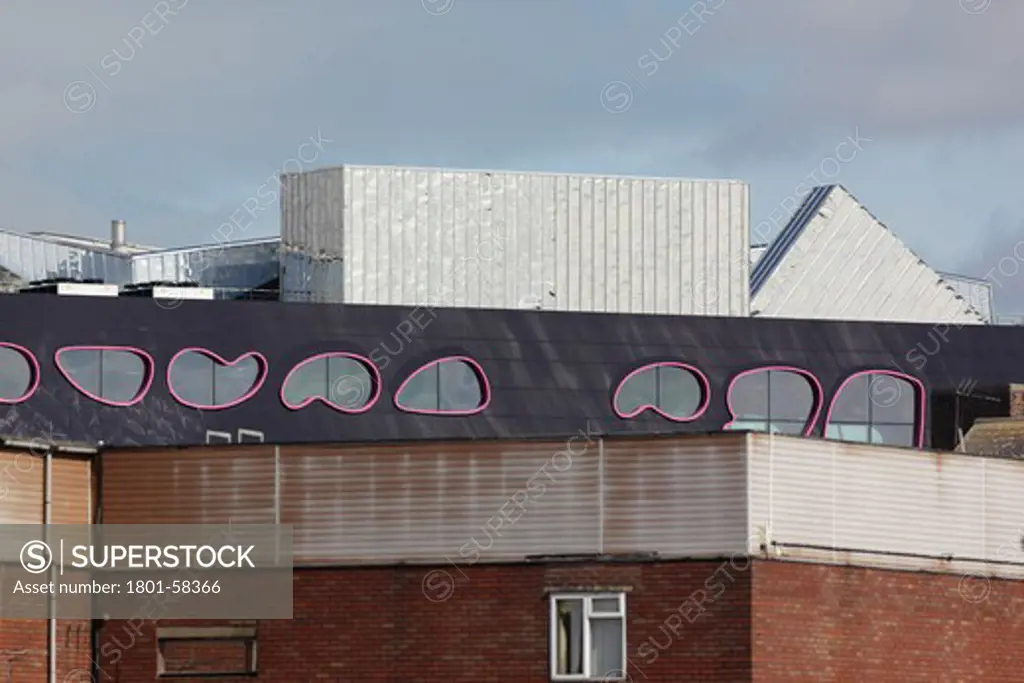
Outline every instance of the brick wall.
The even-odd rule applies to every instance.
[[[45,683],[47,679],[47,621],[0,620],[0,681],[10,681],[14,683]],[[90,659],[90,622],[77,620],[57,620],[57,682],[62,683],[90,683],[87,675]]]
[[[451,567],[431,573],[419,567],[297,571],[295,581],[295,620],[259,623],[259,680],[286,683],[359,680],[364,683],[548,682],[548,589],[627,587],[629,673],[635,683],[688,680],[717,683],[814,681],[884,683],[1024,680],[1024,582],[969,579],[948,575],[839,567],[791,562],[756,561],[751,569],[738,561],[478,566],[466,569],[466,578]],[[155,681],[156,649],[150,626],[135,635],[124,622],[110,622],[103,631],[106,656],[100,681]]]
[[[998,681],[1024,681],[1024,582],[924,573],[886,571],[788,562],[756,562],[753,571],[753,651],[756,683],[808,682],[815,681],[880,683]]]
[[[364,683],[494,683],[498,682],[545,683],[549,682],[549,589],[627,587],[627,648],[633,681],[675,682],[685,675],[696,681],[750,681],[749,579],[743,559],[734,566],[720,562],[498,565],[466,567],[464,577],[453,567],[435,570],[417,567],[296,571],[293,620],[259,622],[259,681],[290,683],[353,681]],[[108,622],[103,631],[100,681],[155,681],[156,651],[153,627],[146,625],[137,634],[124,622]]]

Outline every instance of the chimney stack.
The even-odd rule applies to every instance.
[[[126,244],[126,225],[124,220],[111,220],[111,249],[116,252],[122,251]]]

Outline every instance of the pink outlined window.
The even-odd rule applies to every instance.
[[[491,399],[491,388],[485,372],[478,362],[468,356],[450,356],[437,359],[426,364],[414,372],[401,384],[394,397],[395,407],[405,412],[431,415],[452,416],[465,416],[479,413],[486,409]]]
[[[357,354],[345,352],[330,352],[316,355],[303,360],[291,369],[281,385],[280,398],[285,407],[291,410],[299,410],[318,400],[336,411],[351,414],[359,414],[370,410],[379,398],[381,390],[381,380],[379,372],[370,359]]]
[[[633,370],[622,379],[613,396],[613,409],[616,415],[623,419],[632,419],[647,410],[651,410],[666,419],[677,422],[689,422],[698,419],[708,408],[711,392],[709,383],[705,375],[696,367],[682,362],[669,361],[649,364]]]
[[[266,379],[268,372],[268,363],[263,355],[254,351],[247,352],[230,361],[207,349],[195,347],[190,347],[178,351],[168,364],[166,380],[171,395],[182,405],[203,410],[221,410],[238,405],[249,399],[259,391]]]
[[[836,392],[829,407],[825,422],[825,436],[829,439],[875,444],[921,448],[924,444],[924,434],[926,414],[925,389],[923,383],[915,377],[896,371],[881,369],[856,372],[845,379]]]
[[[74,388],[84,395],[101,404],[118,407],[130,407],[142,401],[151,387],[155,373],[154,359],[144,350],[131,346],[99,346],[68,346],[57,350],[53,359],[57,369]]]
[[[0,404],[11,405],[21,403],[29,399],[38,388],[41,376],[39,363],[32,352],[23,346],[6,342],[0,342]]]
[[[778,365],[754,368],[741,372],[733,378],[728,387],[726,402],[732,420],[723,426],[723,430],[764,432],[795,435],[810,435],[816,424],[824,403],[824,392],[819,381],[813,373],[799,367]]]

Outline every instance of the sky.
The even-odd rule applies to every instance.
[[[105,238],[111,218],[125,219],[132,242],[165,247],[215,242],[217,230],[276,173],[352,163],[739,179],[750,183],[752,227],[781,222],[793,196],[816,183],[841,183],[934,268],[992,279],[1000,313],[1024,312],[1024,198],[1018,191],[1019,160],[1024,158],[1024,40],[1024,3],[1001,0],[733,0],[610,2],[595,0],[297,0],[287,3],[264,0],[114,0],[104,3],[7,1],[0,9],[0,102],[0,227],[20,231],[46,230]],[[279,209],[264,206],[240,239],[279,234]]]

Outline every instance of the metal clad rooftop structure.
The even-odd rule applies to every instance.
[[[965,324],[983,324],[987,321],[962,296],[840,185],[820,186],[810,192],[787,225],[755,266],[751,280],[752,314],[771,317],[918,322],[953,322]]]
[[[130,268],[127,259],[109,252],[66,245],[40,236],[31,236],[0,230],[0,267],[9,274],[9,279],[26,282],[58,278],[84,279],[97,279],[112,284],[124,284],[130,280]]]
[[[132,256],[131,261],[131,275],[133,283],[156,282],[187,282],[223,290],[250,290],[278,277],[279,270],[278,255],[279,237],[270,237],[229,243],[163,250]]]
[[[366,166],[345,166],[282,176],[283,298],[370,304],[508,308],[530,307],[551,310],[747,316],[749,309],[749,187],[740,181],[725,181]],[[334,287],[333,291],[315,291],[322,285]]]
[[[995,316],[992,283],[987,280],[949,273],[940,273],[941,277],[985,319],[990,324],[995,323]]]

